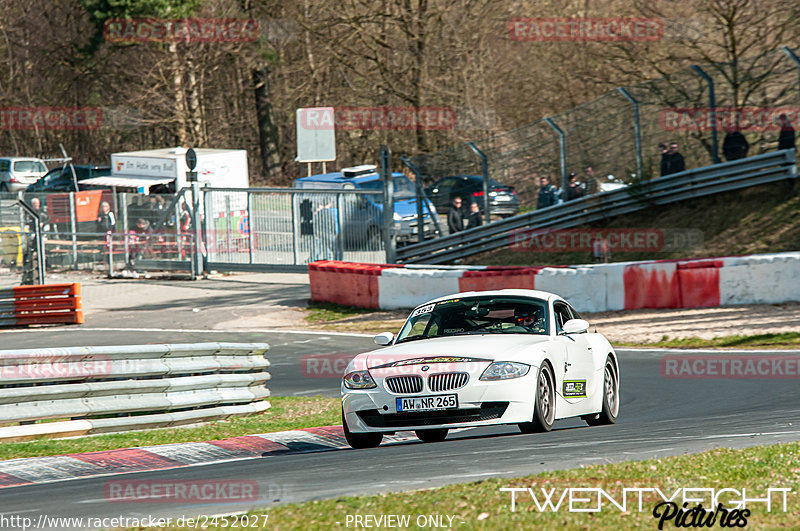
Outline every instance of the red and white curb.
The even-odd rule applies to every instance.
[[[349,448],[344,436],[341,426],[325,426],[306,429],[236,437],[214,441],[182,443],[54,456],[22,458],[0,461],[0,488],[11,487],[109,475],[170,469],[244,459]],[[397,443],[416,439],[411,432],[399,432],[392,436],[384,436],[384,443]]]

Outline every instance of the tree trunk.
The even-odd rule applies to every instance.
[[[270,101],[269,68],[265,65],[264,67],[252,69],[252,76],[255,98],[256,114],[258,125],[260,154],[265,176],[268,181],[279,178],[281,168],[278,147],[278,134],[272,116],[272,106]]]

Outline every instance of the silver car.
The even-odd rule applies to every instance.
[[[47,173],[47,167],[41,159],[25,157],[4,157],[0,159],[0,192],[14,192],[23,190],[29,185],[35,182]]]

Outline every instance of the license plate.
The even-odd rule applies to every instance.
[[[511,201],[511,196],[499,195],[495,197],[495,200],[500,201]]]
[[[423,411],[430,411],[448,409],[454,409],[458,407],[457,395],[440,395],[436,396],[429,396],[405,398],[396,398],[396,408],[397,412]]]

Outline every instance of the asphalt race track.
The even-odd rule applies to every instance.
[[[105,500],[104,485],[110,478],[103,477],[0,489],[0,504],[3,514],[75,516],[187,516],[222,514],[275,504],[355,494],[367,494],[431,487],[450,483],[474,481],[489,477],[511,477],[568,467],[674,455],[719,447],[741,447],[800,439],[800,414],[795,406],[800,400],[800,390],[795,379],[775,380],[739,379],[670,379],[662,377],[659,366],[665,351],[619,351],[622,378],[620,421],[615,426],[589,427],[580,421],[559,421],[551,434],[521,435],[515,427],[485,428],[453,432],[444,443],[425,444],[414,441],[365,450],[339,450],[258,458],[155,472],[119,475],[113,479],[159,480],[257,480],[259,500],[242,504],[225,503],[198,505],[159,503],[112,503]],[[340,335],[273,332],[204,333],[200,332],[149,331],[148,342],[234,341],[265,341],[270,343],[273,379],[268,385],[275,395],[337,395],[338,379],[310,378],[302,373],[300,360],[305,355],[357,352],[371,348],[371,338]],[[2,333],[2,348],[138,343],[143,333],[78,329],[67,331]],[[271,526],[289,527],[293,523],[270,521]],[[508,502],[506,493],[498,493],[498,502]]]

